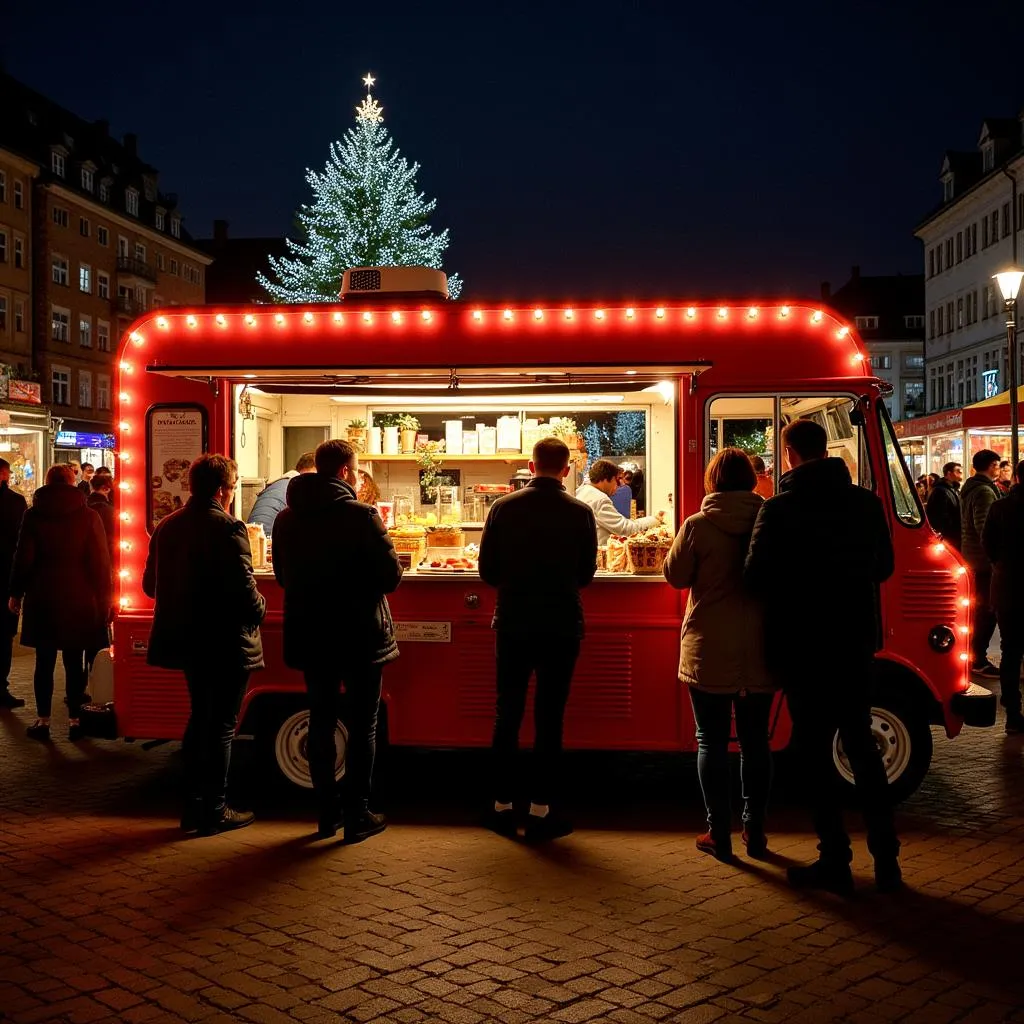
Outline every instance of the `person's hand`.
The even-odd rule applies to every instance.
[[[22,607],[22,602],[20,598],[10,597],[8,604],[8,608],[11,613],[15,615],[20,615]]]

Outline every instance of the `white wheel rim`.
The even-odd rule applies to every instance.
[[[902,719],[886,709],[874,707],[871,710],[871,732],[883,761],[889,783],[894,783],[906,770],[910,762],[912,746],[910,733]],[[845,781],[853,786],[855,780],[852,769],[837,732],[833,742],[833,758],[836,769]]]
[[[312,783],[309,768],[307,750],[307,742],[309,723],[309,712],[304,710],[293,714],[283,721],[276,734],[274,749],[276,761],[283,775],[291,782],[303,788],[312,789]],[[347,731],[343,723],[338,719],[335,735],[337,754],[335,773],[336,780],[340,780],[344,775],[347,749]]]

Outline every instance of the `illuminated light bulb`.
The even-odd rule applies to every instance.
[[[725,307],[720,307],[718,310],[718,317],[721,319],[725,319],[728,314],[728,309]]]
[[[811,318],[811,322],[815,324],[821,323],[823,319],[823,311],[817,310],[813,312]]]
[[[969,628],[970,627],[966,626],[959,627],[959,632],[963,635],[969,635]]]
[[[131,491],[131,484],[123,481],[118,482],[118,487],[123,491]]]
[[[971,604],[970,599],[965,598],[961,600],[961,607],[968,608]]]
[[[507,321],[511,321],[513,317],[512,309],[505,309],[503,313],[503,318]]]
[[[780,318],[785,318],[789,316],[790,312],[790,306],[782,306],[779,311]]]
[[[672,401],[674,394],[674,385],[669,381],[660,381],[654,388],[661,396],[666,404]]]
[[[962,662],[967,662],[969,657],[969,656],[966,652],[959,655],[959,660]]]
[[[303,317],[305,323],[310,324],[314,322],[314,316],[312,312],[307,311]]]
[[[853,358],[853,362],[855,363],[864,362],[864,355],[861,353],[856,353]]]
[[[748,319],[755,319],[758,315],[759,311],[757,307],[750,307],[747,312]]]
[[[372,322],[372,314],[369,312],[364,312],[363,317],[364,322],[368,323]]]
[[[341,324],[343,319],[341,312],[335,312],[333,315],[333,322]]]
[[[278,326],[283,325],[285,321],[284,315],[278,312],[275,316],[275,321]]]
[[[258,375],[250,373],[242,374],[243,379],[256,379]]]
[[[627,319],[633,319],[635,316],[635,309],[631,307],[625,310],[625,315]]]
[[[533,315],[535,320],[539,320],[543,319],[543,310],[538,308],[539,309],[535,309]]]
[[[934,544],[932,549],[933,553],[937,555],[941,555],[945,550],[944,545],[940,542],[935,544]]]
[[[165,317],[161,316],[156,319],[156,324],[159,329],[168,329],[168,322]]]
[[[474,310],[472,313],[472,319],[475,321],[482,321],[482,312],[479,310]]]
[[[119,393],[119,401],[126,404],[130,402],[130,395],[126,392],[123,391]]]
[[[118,571],[118,576],[122,579],[126,580],[130,579],[130,573],[128,569],[122,569]]]
[[[119,599],[119,604],[122,609],[126,609],[130,607],[131,602],[128,597],[123,597]]]
[[[838,329],[837,334],[837,339],[843,339],[848,335],[850,330],[848,326],[843,326]]]
[[[226,326],[227,322],[226,317],[222,314],[216,314],[215,320],[218,325],[222,327]]]
[[[122,421],[118,424],[119,430],[125,433],[130,432],[130,425],[127,421]]]
[[[393,311],[391,315],[392,322],[396,324],[401,322],[401,315],[398,311]]]
[[[566,320],[572,320],[574,317],[574,309],[569,308],[564,311],[564,315]]]
[[[421,314],[423,321],[428,322],[432,319],[432,312],[428,310],[423,310]]]
[[[132,331],[129,336],[129,340],[133,343],[137,345],[143,344],[144,340],[143,336],[138,332]]]
[[[132,550],[132,546],[131,542],[127,541],[121,541],[119,546],[122,551],[128,552]]]
[[[190,328],[195,328],[197,324],[196,316],[189,315],[186,319],[187,326]]]
[[[130,452],[121,452],[119,456],[123,462],[130,462],[132,457]]]
[[[637,370],[633,369],[630,369],[625,371],[626,375],[635,375],[637,374]]]
[[[694,319],[696,316],[696,307],[691,306],[686,309],[686,317],[689,319]]]
[[[658,307],[655,311],[655,317],[662,320],[665,316],[665,311],[664,307]]]
[[[131,517],[130,513],[126,512],[120,513],[120,518],[123,522],[127,523],[131,523]]]
[[[602,309],[598,309],[594,311],[595,319],[599,320],[603,320],[605,317],[605,311]]]
[[[123,361],[119,362],[119,368],[124,372],[129,373],[133,372],[133,367],[130,363]]]
[[[962,577],[966,575],[967,571],[964,566],[959,566],[956,572],[957,577]]]
[[[247,314],[244,319],[246,324],[251,327],[256,325],[256,318],[251,314]]]

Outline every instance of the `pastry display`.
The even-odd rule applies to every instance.
[[[428,549],[439,547],[463,549],[465,542],[465,535],[460,525],[446,524],[442,526],[436,526],[427,531],[426,544]]]
[[[605,567],[608,572],[619,573],[624,573],[628,571],[628,556],[625,539],[613,536],[609,538],[605,551]]]
[[[638,574],[654,574],[662,572],[665,559],[672,545],[673,537],[671,530],[663,524],[654,526],[628,538],[626,544],[630,572]]]

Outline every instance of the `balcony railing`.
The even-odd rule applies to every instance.
[[[116,299],[115,304],[118,315],[121,315],[132,318],[139,316],[146,311],[146,304],[131,296],[119,295]]]
[[[117,270],[119,274],[135,276],[146,280],[155,283],[157,279],[155,269],[145,261],[134,257],[121,256],[117,257]]]

